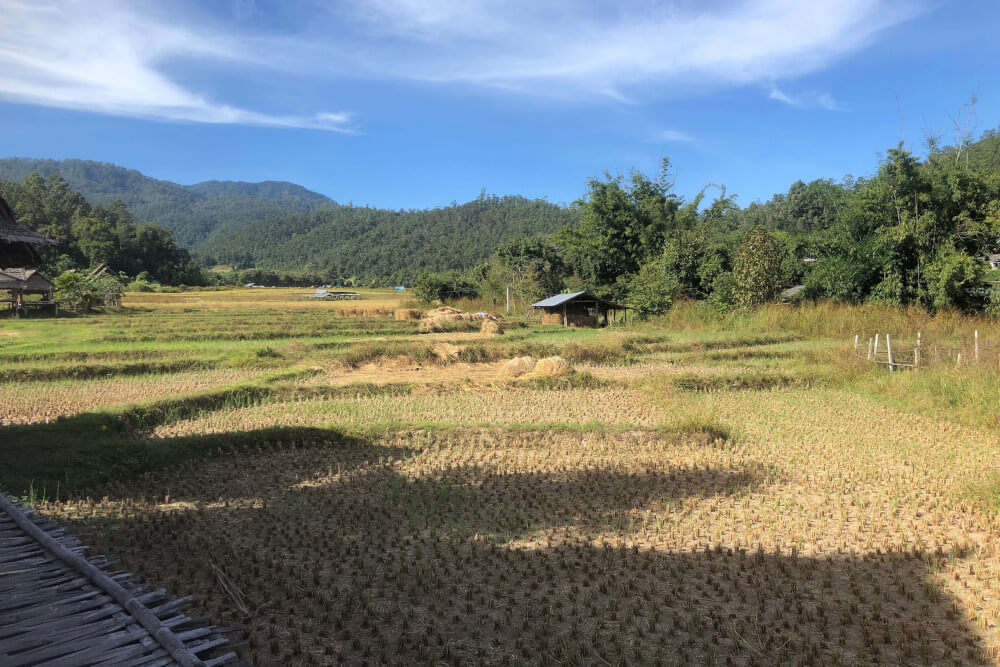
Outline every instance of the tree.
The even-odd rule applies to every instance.
[[[612,286],[626,284],[629,277],[637,272],[641,264],[662,251],[665,234],[671,226],[680,202],[672,192],[672,184],[668,179],[670,162],[664,158],[659,178],[653,180],[639,172],[633,172],[628,180],[621,176],[614,177],[606,173],[604,179],[589,179],[587,196],[578,202],[581,212],[580,223],[563,230],[557,237],[562,246],[567,266],[571,266],[585,288],[604,293],[615,290]]]
[[[645,318],[666,312],[673,306],[673,299],[679,288],[677,277],[669,270],[663,256],[642,264],[637,274],[630,281],[628,287],[628,301],[630,306],[635,309],[641,318]]]
[[[752,307],[774,300],[781,288],[781,275],[782,253],[779,246],[764,227],[756,226],[747,233],[735,254],[733,264],[733,278],[735,285],[735,296],[737,304],[744,307]]]
[[[982,298],[976,296],[977,288],[981,287],[984,271],[982,262],[951,247],[943,247],[928,268],[928,273],[931,278],[928,282],[928,293],[934,308],[939,309],[957,308],[967,310],[971,310],[981,305]]]

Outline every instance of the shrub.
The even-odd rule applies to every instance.
[[[772,300],[778,295],[781,287],[782,251],[767,229],[760,225],[750,230],[744,238],[734,257],[733,267],[736,301],[739,305],[747,307],[756,306]]]
[[[120,305],[122,293],[122,286],[118,279],[110,275],[96,276],[89,276],[73,271],[67,271],[55,279],[54,283],[56,287],[56,298],[61,301],[63,307],[72,311],[89,311],[99,307],[112,307]]]

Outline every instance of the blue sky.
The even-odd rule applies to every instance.
[[[192,2],[0,0],[6,28],[0,46],[0,156],[79,158],[113,162],[183,184],[209,180],[291,180],[340,201],[394,208],[417,208],[473,199],[482,190],[569,202],[583,194],[587,177],[636,168],[655,174],[661,156],[671,157],[678,192],[689,198],[708,183],[725,184],[742,205],[785,191],[793,180],[871,174],[879,153],[902,139],[919,153],[929,133],[953,142],[955,117],[973,94],[977,99],[970,128],[977,134],[1000,125],[1000,91],[997,86],[999,2],[993,1],[791,0],[622,0],[481,0],[224,1]]]

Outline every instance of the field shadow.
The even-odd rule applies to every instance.
[[[216,622],[246,625],[249,655],[257,665],[318,664],[613,664],[807,665],[860,664],[984,664],[988,658],[956,600],[933,579],[929,557],[917,552],[816,558],[698,546],[670,552],[621,521],[635,510],[656,509],[675,501],[745,492],[761,482],[763,470],[669,469],[632,475],[615,469],[502,474],[475,464],[423,470],[373,462],[377,447],[356,457],[367,462],[324,475],[324,449],[299,451],[316,462],[295,486],[276,480],[268,503],[254,508],[216,505],[193,510],[67,522],[95,549],[119,558],[124,566],[171,590],[198,592],[200,608]],[[292,460],[271,457],[274,468]]]

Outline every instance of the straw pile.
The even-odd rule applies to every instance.
[[[570,364],[564,359],[558,356],[551,357],[539,360],[535,366],[531,376],[536,377],[560,377],[572,374],[574,370]]]
[[[443,323],[457,321],[467,321],[472,322],[487,319],[494,319],[486,313],[467,313],[452,307],[444,306],[440,306],[424,313],[420,326],[420,330],[425,333],[434,332],[441,332],[447,330]]]
[[[563,324],[563,318],[561,314],[557,313],[543,313],[541,318],[541,322],[543,325],[556,324]]]
[[[499,374],[499,378],[509,378],[518,377],[529,373],[533,371],[535,366],[535,359],[529,355],[508,360],[501,368]]]
[[[424,317],[423,311],[415,309],[396,309],[394,312],[394,320],[418,320]]]
[[[463,314],[461,310],[447,306],[441,306],[428,311],[424,315],[424,317],[429,318],[449,317],[451,316]]]
[[[330,311],[338,316],[357,317],[368,317],[393,316],[393,309],[384,308],[342,307]]]
[[[502,326],[497,320],[489,318],[483,320],[480,330],[481,334],[490,336],[497,335],[501,335],[505,332]]]
[[[446,364],[454,362],[459,359],[459,355],[463,348],[459,346],[447,343],[439,343],[431,348],[432,353],[437,357],[440,362]]]

